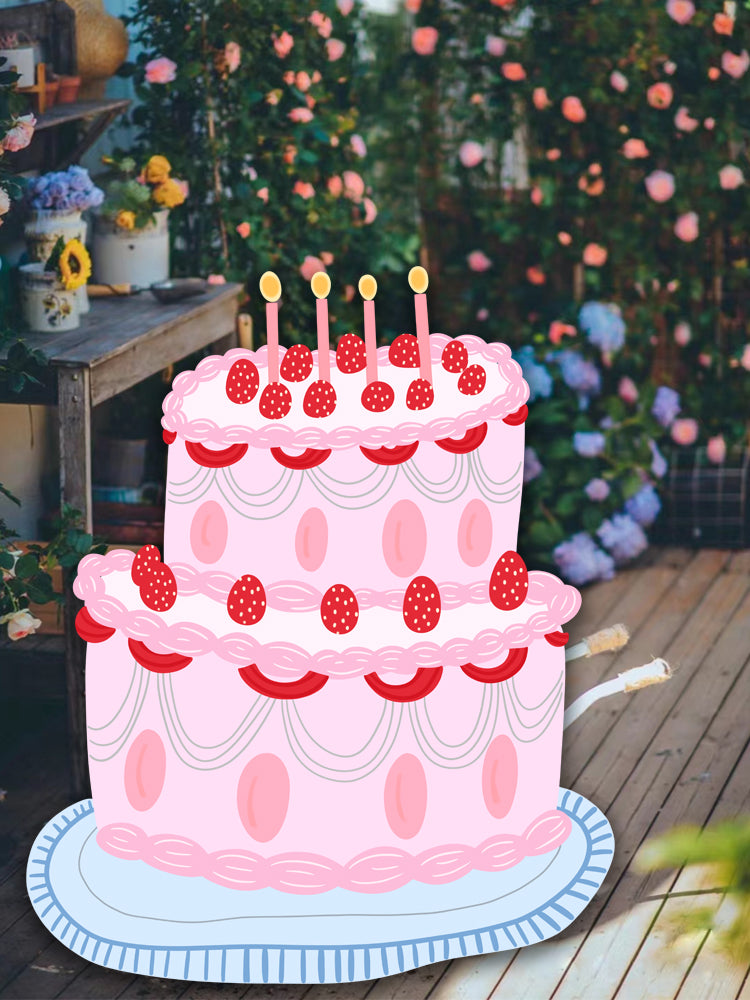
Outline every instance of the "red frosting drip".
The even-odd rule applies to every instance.
[[[398,446],[392,448],[384,447],[373,449],[362,447],[360,449],[366,458],[377,464],[386,465],[395,465],[403,463],[412,457],[417,449],[419,442],[416,441],[410,444]]]
[[[389,684],[383,681],[376,672],[365,675],[364,679],[374,692],[387,700],[400,703],[410,702],[422,699],[432,692],[440,681],[443,668],[420,668],[411,680],[403,684]]]
[[[96,621],[85,607],[80,609],[75,620],[75,627],[78,634],[84,641],[95,643],[104,641],[112,636],[116,630],[112,627],[106,626]]]
[[[503,418],[503,422],[511,426],[517,426],[525,422],[528,416],[528,408],[526,404],[524,404],[516,411]]]
[[[486,683],[493,683],[505,681],[520,671],[526,660],[528,652],[528,647],[520,647],[510,650],[505,660],[495,668],[479,668],[470,663],[462,665],[461,669],[469,678]]]
[[[488,427],[486,422],[476,427],[470,429],[459,439],[446,438],[434,442],[440,447],[449,452],[460,454],[467,453],[474,450],[480,446],[486,437]]]
[[[546,634],[545,638],[550,645],[557,647],[561,647],[566,645],[569,639],[569,633],[561,631]]]
[[[279,682],[268,678],[262,674],[254,663],[237,670],[245,684],[261,695],[279,700],[287,700],[307,697],[317,692],[325,685],[329,678],[324,675],[309,670],[304,676],[293,682]]]
[[[190,458],[199,465],[210,468],[220,468],[229,466],[234,464],[244,457],[249,445],[238,443],[221,450],[212,450],[196,442],[186,441],[185,443],[187,452]]]
[[[176,432],[164,429],[162,433],[163,440],[165,444],[169,445],[173,443],[176,439]]]
[[[321,464],[331,455],[331,449],[315,449],[309,448],[299,455],[294,456],[288,455],[280,448],[276,447],[270,449],[272,456],[282,465],[288,468],[298,470],[309,469]]]
[[[130,638],[128,644],[131,654],[142,667],[156,673],[170,673],[186,668],[192,661],[192,657],[185,656],[174,652],[166,654],[159,654],[152,651],[141,641]]]

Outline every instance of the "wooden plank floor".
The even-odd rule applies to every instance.
[[[0,763],[0,785],[9,791],[0,806],[0,998],[159,998],[163,1000],[365,1000],[632,1000],[750,1000],[750,969],[729,964],[709,934],[674,937],[674,917],[680,910],[713,904],[721,917],[732,905],[719,893],[705,894],[694,871],[665,871],[645,876],[631,862],[645,838],[685,822],[700,824],[750,812],[750,553],[655,549],[635,568],[584,591],[583,610],[570,627],[572,641],[604,625],[622,621],[631,629],[631,642],[621,653],[575,662],[568,669],[568,702],[597,682],[661,654],[676,670],[670,683],[632,695],[620,695],[599,703],[568,731],[564,746],[562,783],[586,795],[607,813],[618,841],[611,871],[591,904],[565,933],[530,949],[441,963],[372,983],[332,986],[252,986],[197,984],[132,976],[89,965],[54,940],[33,914],[25,892],[25,862],[32,839],[46,820],[68,803],[63,709],[59,701],[6,700]]]

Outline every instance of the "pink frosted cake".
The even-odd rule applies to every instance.
[[[579,610],[579,593],[547,573],[528,572],[515,550],[521,493],[527,388],[507,347],[470,337],[403,337],[364,360],[364,342],[349,336],[327,356],[297,348],[277,354],[268,328],[270,349],[211,357],[177,378],[164,406],[163,431],[169,447],[164,563],[155,548],[87,557],[80,566],[75,592],[86,602],[77,626],[89,643],[86,678],[90,768],[99,845],[114,855],[239,889],[271,887],[291,893],[317,893],[340,887],[360,892],[385,892],[411,882],[446,883],[475,870],[498,871],[561,845],[571,826],[557,809],[564,692],[564,626]],[[416,367],[429,386],[414,390]]]

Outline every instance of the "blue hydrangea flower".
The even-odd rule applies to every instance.
[[[596,502],[604,501],[609,495],[610,491],[610,486],[604,479],[597,477],[590,480],[583,489],[589,499]]]
[[[536,361],[533,348],[529,346],[524,346],[514,353],[513,357],[521,367],[524,378],[529,386],[530,393],[529,402],[533,402],[537,397],[547,398],[552,394],[553,386],[553,380],[548,370]]]
[[[629,498],[625,503],[625,511],[641,526],[649,526],[655,521],[661,509],[661,502],[653,484],[644,484],[638,492]]]
[[[579,311],[579,326],[587,335],[589,341],[600,349],[604,353],[612,353],[622,348],[625,338],[625,324],[618,310],[615,305],[592,301],[584,304]]]
[[[573,438],[573,445],[576,452],[583,457],[595,457],[599,455],[603,452],[605,445],[605,435],[597,431],[592,432],[575,432]]]
[[[523,482],[528,483],[539,476],[543,471],[543,467],[539,459],[535,450],[531,447],[526,447],[524,453]]]
[[[670,426],[681,410],[680,395],[674,390],[666,386],[660,386],[657,390],[651,412],[660,424],[667,429]]]
[[[611,579],[614,575],[614,560],[597,545],[591,535],[581,531],[556,547],[553,552],[553,557],[563,577],[574,585],[581,585],[597,579]]]
[[[611,518],[604,521],[597,531],[599,538],[618,564],[631,560],[645,550],[648,546],[647,538],[640,525],[628,514],[616,514]]]
[[[68,168],[67,173],[69,186],[75,191],[85,191],[90,189],[93,185],[89,173],[85,168],[75,165]]]
[[[663,478],[668,469],[668,465],[667,461],[661,453],[654,440],[650,438],[648,443],[652,456],[651,473],[658,478]]]
[[[554,357],[558,364],[564,381],[569,387],[580,395],[587,396],[597,394],[601,387],[601,378],[599,370],[594,363],[585,359],[575,351],[567,350],[556,353]]]

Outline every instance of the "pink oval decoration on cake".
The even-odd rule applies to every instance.
[[[391,767],[385,782],[384,799],[386,817],[394,834],[403,839],[409,839],[415,836],[421,828],[425,817],[427,804],[427,783],[422,763],[412,754],[407,753],[400,756]]]
[[[322,564],[326,555],[328,540],[328,529],[327,520],[323,512],[318,508],[309,508],[301,517],[298,525],[295,540],[295,549],[298,561],[302,568],[311,571],[318,569]]]
[[[514,801],[518,780],[518,762],[516,750],[509,736],[501,735],[492,741],[485,757],[482,774],[482,789],[485,803],[488,811],[495,818],[502,819],[508,814]]]
[[[481,565],[487,558],[491,549],[493,529],[491,514],[486,504],[481,499],[473,499],[465,507],[459,522],[458,535],[458,547],[461,558],[468,565],[474,567]]]
[[[228,524],[224,509],[215,501],[211,500],[203,503],[196,512],[191,523],[190,536],[190,542],[194,554],[199,561],[206,564],[211,564],[217,562],[225,551],[228,534]]]
[[[397,502],[390,510],[385,520],[382,537],[382,546],[386,563],[391,571],[399,577],[409,577],[418,571],[424,559],[427,543],[427,530],[423,515],[418,506],[412,501],[404,499]]]
[[[237,805],[240,819],[245,830],[254,840],[264,843],[270,841],[278,834],[285,820],[289,803],[290,784],[287,770],[283,762],[275,754],[265,753],[254,757],[244,769],[239,780],[237,794]]]
[[[144,730],[134,740],[127,754],[124,775],[124,784],[127,797],[131,806],[138,811],[145,811],[151,808],[159,798],[164,784],[166,769],[166,755],[163,743],[158,734],[152,730]]]

